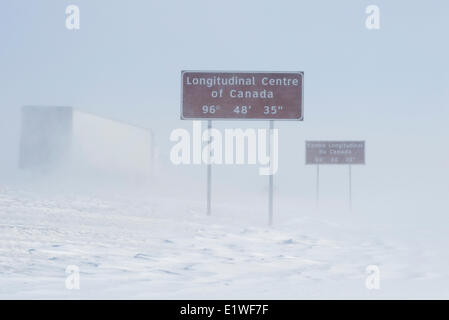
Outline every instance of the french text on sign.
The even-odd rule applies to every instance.
[[[365,141],[306,141],[306,164],[365,164]]]
[[[253,120],[303,120],[303,72],[246,72],[204,71],[182,71],[182,80],[181,119],[229,119],[236,120],[240,119]]]

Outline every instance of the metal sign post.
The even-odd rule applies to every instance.
[[[269,226],[272,226],[273,222],[273,174],[269,174],[269,185],[268,202],[269,222]],[[269,137],[270,135],[269,142],[269,147],[270,161],[271,161],[273,154],[273,135],[274,121],[270,119],[269,124]],[[271,167],[271,162],[270,165]]]
[[[349,164],[349,210],[352,211],[352,179],[351,164]]]
[[[212,155],[211,154],[212,150],[213,149],[209,148],[209,157],[207,167],[207,215],[210,216],[211,214],[211,173],[212,165],[210,160]],[[209,134],[212,127],[212,120],[208,120],[208,126]],[[210,145],[212,141],[212,137],[210,134],[209,139],[209,145]]]
[[[150,162],[151,160],[150,169],[150,176],[153,177],[154,177],[155,165],[155,136],[154,131],[150,129]]]
[[[317,164],[317,168],[316,181],[316,208],[319,208],[319,164]]]

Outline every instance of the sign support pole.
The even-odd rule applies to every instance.
[[[349,163],[349,208],[351,212],[352,210],[352,177],[351,166]]]
[[[151,142],[150,149],[150,162],[151,160],[150,169],[150,176],[152,177],[154,176],[154,172],[155,164],[154,165],[155,159],[155,135],[152,129],[150,129],[150,144]]]
[[[269,222],[269,226],[272,226],[273,222],[273,174],[274,173],[270,172],[269,179],[269,189],[268,202]],[[274,122],[273,120],[269,120],[269,145],[270,163],[270,168],[273,154],[273,134]]]
[[[318,209],[319,205],[319,164],[317,164],[317,168],[316,183],[316,206]]]
[[[211,159],[211,149],[209,149],[209,160],[207,166],[207,215],[210,216],[211,214],[211,167],[212,167],[210,159]],[[209,134],[212,127],[212,120],[208,120],[208,126]],[[209,136],[209,145],[211,142],[212,137],[210,136]]]

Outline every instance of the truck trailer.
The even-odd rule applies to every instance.
[[[25,170],[43,172],[49,174],[55,172],[72,173],[78,176],[124,178],[139,179],[143,180],[149,178],[152,173],[153,160],[153,144],[151,130],[135,126],[82,111],[72,107],[48,106],[23,106],[22,111],[22,121],[19,162],[19,167]]]

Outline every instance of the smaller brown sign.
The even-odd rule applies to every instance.
[[[181,75],[182,86],[181,119],[199,119],[260,120],[303,120],[303,72],[258,72],[194,71],[183,71]]]
[[[306,141],[306,164],[365,164],[365,141]]]

